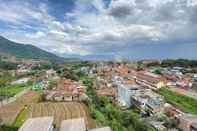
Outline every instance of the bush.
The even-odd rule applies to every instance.
[[[0,125],[0,131],[17,131],[18,129],[18,127],[7,125]]]

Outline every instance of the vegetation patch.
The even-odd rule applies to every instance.
[[[12,86],[2,87],[0,91],[0,95],[5,95],[12,96],[20,92],[26,88],[24,85],[14,85]]]
[[[0,125],[0,131],[17,131],[18,129],[19,128],[11,125]]]
[[[187,96],[179,94],[168,89],[164,87],[160,89],[159,92],[163,97],[164,95],[165,100],[170,103],[174,105],[178,108],[185,112],[196,114],[197,114],[197,100]]]
[[[27,107],[25,105],[25,107],[18,115],[14,123],[13,122],[13,127],[21,127],[24,122],[25,122],[26,118],[27,111]]]

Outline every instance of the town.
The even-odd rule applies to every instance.
[[[56,64],[43,61],[22,61],[18,63],[15,69],[10,70],[1,70],[0,115],[1,129],[6,129],[24,131],[51,131],[55,130],[66,131],[121,131],[126,130],[130,131],[135,130],[144,131],[148,130],[163,131],[197,131],[197,88],[196,84],[197,80],[196,67],[187,64],[190,62],[184,60],[144,60],[142,61],[119,61],[115,62],[101,61],[97,62],[79,61],[72,61],[64,63],[60,63]],[[186,65],[181,64],[185,61]],[[176,61],[176,65],[172,62]],[[119,122],[122,126],[118,125]]]
[[[197,0],[0,0],[0,131],[197,131],[197,16]]]
[[[157,130],[175,130],[192,131],[196,130],[197,119],[196,112],[197,107],[196,104],[197,95],[196,88],[196,78],[195,73],[188,73],[193,69],[176,66],[168,66],[162,67],[162,64],[155,64],[155,61],[143,61],[141,65],[145,67],[140,67],[135,64],[127,64],[120,63],[112,64],[100,63],[91,69],[89,75],[95,78],[94,86],[93,87],[98,96],[103,96],[108,97],[111,102],[119,106],[123,109],[137,109],[141,117],[146,122]],[[156,61],[156,63],[161,63],[161,61]]]

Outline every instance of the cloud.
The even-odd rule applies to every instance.
[[[134,10],[133,6],[134,8],[134,6],[133,2],[129,0],[127,1],[121,0],[115,1],[113,0],[110,5],[109,10],[109,14],[115,17],[119,17],[123,18],[121,17],[126,17],[133,14]]]
[[[32,39],[35,39],[45,37],[47,35],[43,32],[39,31],[34,34],[26,34],[26,36]]]
[[[162,45],[161,47],[167,43],[170,43],[179,42],[179,44],[192,43],[197,43],[196,35],[197,31],[197,16],[196,18],[197,5],[188,5],[187,2],[180,2],[176,0],[163,0],[162,2],[159,0],[110,0],[107,4],[102,0],[75,0],[73,10],[66,11],[62,11],[63,18],[58,20],[57,14],[52,14],[50,10],[53,6],[49,6],[48,1],[37,2],[37,4],[33,1],[5,1],[1,0],[0,8],[4,10],[0,12],[0,22],[3,22],[4,26],[10,27],[6,29],[0,29],[0,34],[19,42],[33,44],[41,48],[55,53],[61,55],[79,55],[83,56],[88,55],[108,55],[120,54],[126,55],[133,54],[128,50],[133,50],[133,45],[151,45],[153,44]]]

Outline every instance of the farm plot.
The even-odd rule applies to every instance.
[[[27,109],[27,118],[39,117],[46,116],[53,116],[54,118],[54,123],[58,128],[60,125],[62,120],[70,119],[75,118],[83,117],[85,120],[86,124],[89,129],[94,128],[95,128],[95,124],[93,120],[90,116],[88,111],[86,107],[83,103],[73,102],[62,102],[58,103],[46,102],[47,103],[43,103],[31,104]]]
[[[30,104],[37,101],[35,100],[38,99],[40,95],[39,93],[31,91],[28,92],[21,97],[19,98],[15,101],[6,105],[2,106],[0,106],[0,118],[2,121],[2,123],[7,124],[13,124],[16,119],[18,115],[25,106]]]

